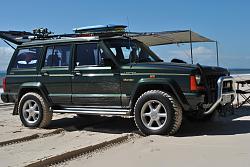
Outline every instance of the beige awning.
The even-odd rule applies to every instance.
[[[208,38],[202,36],[195,32],[188,30],[184,30],[182,31],[169,31],[161,32],[143,33],[130,33],[129,36],[133,39],[140,41],[149,46],[163,45],[172,44],[196,42],[216,42]]]

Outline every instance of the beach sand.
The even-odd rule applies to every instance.
[[[85,166],[91,167],[102,166],[117,166],[121,167],[136,166],[150,167],[155,166],[159,167],[163,166],[178,167],[182,166],[189,167],[219,167],[223,166],[232,167],[238,166],[243,167],[249,167],[250,165],[250,107],[245,110],[238,110],[235,115],[212,122],[208,123],[193,123],[185,121],[184,122],[181,129],[175,137],[157,136],[148,136],[110,149],[104,152],[96,154],[96,155],[90,158],[82,158],[68,162],[63,166],[72,166],[76,167]]]
[[[59,165],[60,166],[86,166],[90,167],[95,166],[117,166],[121,167],[134,166],[188,166],[192,167],[199,166],[233,166],[249,167],[250,163],[250,106],[245,106],[240,109],[236,110],[234,114],[226,117],[217,117],[211,122],[191,122],[185,119],[180,130],[174,137],[160,136],[156,136],[140,137],[119,145],[115,145],[100,152],[95,152],[90,155],[77,158]],[[0,108],[0,142],[21,137],[51,132],[59,128],[64,130],[62,133],[16,144],[0,147],[0,158],[1,166],[24,166],[37,161],[65,153],[69,151],[111,140],[124,135],[132,133],[139,133],[134,124],[133,119],[113,117],[109,118],[103,118],[97,117],[93,120],[84,119],[80,119],[71,114],[61,115],[63,114],[55,114],[51,125],[49,129],[30,129],[22,126],[18,116],[12,116],[10,108]],[[102,119],[107,119],[102,124],[97,123]],[[86,128],[83,124],[89,124]]]

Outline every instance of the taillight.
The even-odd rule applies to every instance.
[[[3,78],[3,90],[5,93],[6,89],[6,78]]]
[[[197,78],[193,75],[191,75],[190,78],[190,90],[193,91],[205,90],[205,87],[203,86],[198,86],[196,79]]]

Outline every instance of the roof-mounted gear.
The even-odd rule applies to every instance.
[[[36,39],[46,39],[50,38],[50,35],[53,34],[50,30],[49,32],[47,28],[38,28],[33,30],[33,34]]]
[[[190,30],[175,31],[155,32],[143,32],[145,33],[127,32],[126,30],[127,26],[123,25],[114,25],[108,24],[110,25],[102,25],[82,27],[73,29],[74,33],[70,34],[55,35],[50,31],[46,28],[42,28],[34,29],[33,32],[17,31],[0,31],[0,38],[11,42],[18,45],[36,40],[46,40],[50,39],[51,40],[55,39],[68,38],[91,37],[106,38],[120,36],[132,38],[142,42],[149,46],[164,45],[168,44],[181,43],[204,42],[216,42],[212,40],[202,36]]]

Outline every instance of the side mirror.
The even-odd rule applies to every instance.
[[[113,67],[111,68],[116,67],[116,65],[113,61],[113,60],[108,58],[104,58],[103,60],[103,64],[106,66],[110,66]]]

